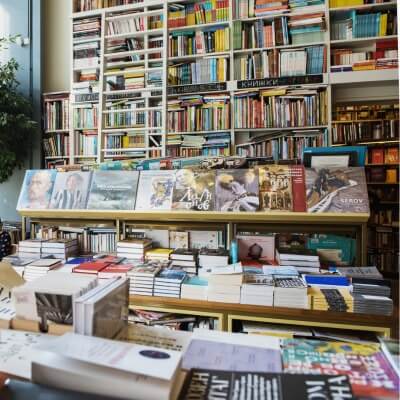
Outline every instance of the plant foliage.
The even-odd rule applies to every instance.
[[[19,66],[14,58],[4,63],[0,63],[0,183],[5,182],[12,174],[15,168],[21,168],[29,154],[32,143],[32,138],[38,131],[37,123],[31,119],[31,113],[32,109],[31,104],[25,97],[18,92],[19,83],[16,79],[16,73]],[[6,38],[0,38],[0,51],[4,49],[10,43],[15,42],[17,36]]]

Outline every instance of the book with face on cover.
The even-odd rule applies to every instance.
[[[173,200],[172,209],[183,210],[212,211],[214,210],[215,196],[215,171],[197,171],[190,169],[181,169],[176,171],[176,176],[173,192]]]
[[[17,206],[17,210],[24,209],[46,209],[49,205],[57,172],[54,168],[47,170],[27,170],[24,179],[18,201]]]
[[[136,193],[139,176],[139,171],[94,171],[89,195],[87,208],[92,209],[109,210],[107,209],[124,210],[133,210],[135,207]]]
[[[135,210],[171,210],[173,186],[175,179],[175,172],[163,170],[157,171],[147,171],[141,171],[140,174]]]
[[[307,211],[315,213],[325,212],[344,213],[369,213],[369,202],[364,167],[348,167],[346,168],[306,168],[306,191]]]
[[[61,172],[57,174],[50,203],[50,209],[86,209],[88,195],[92,174],[92,172],[72,171],[68,172]]]
[[[256,170],[250,169],[235,169],[231,170],[218,170],[216,177],[216,211],[230,211],[234,212],[243,211],[257,211],[259,207],[259,189],[258,174]]]

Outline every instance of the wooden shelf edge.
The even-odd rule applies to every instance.
[[[230,212],[208,211],[174,211],[166,210],[164,211],[106,210],[41,210],[19,209],[19,214],[24,217],[67,219],[80,219],[85,220],[89,219],[112,220],[142,221],[189,222],[195,221],[202,222],[262,223],[272,222],[281,223],[313,223],[317,224],[326,223],[332,223],[337,225],[349,223],[363,223],[368,221],[369,217],[369,213],[318,213],[296,212],[242,212],[236,213]]]

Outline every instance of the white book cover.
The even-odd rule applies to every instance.
[[[115,341],[106,339],[80,335],[72,333],[67,333],[45,346],[40,347],[41,350],[48,351],[61,356],[100,366],[106,367],[141,375],[148,376],[159,379],[170,380],[173,378],[180,363],[181,355],[179,352],[171,350],[162,350],[152,347]]]
[[[135,210],[167,210],[171,209],[172,195],[173,187],[175,179],[175,175],[173,171],[168,171],[163,170],[159,171],[141,171],[140,176]]]

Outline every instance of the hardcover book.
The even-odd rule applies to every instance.
[[[260,195],[260,209],[263,211],[289,211],[306,212],[305,189],[305,178],[304,167],[295,165],[290,166],[282,165],[272,165],[270,166],[262,166],[258,168],[259,175]]]
[[[173,199],[172,208],[179,210],[214,211],[215,203],[215,171],[196,171],[189,169],[181,169],[176,171],[174,188],[173,189]]]
[[[57,172],[53,168],[48,170],[27,170],[24,179],[18,201],[17,206],[17,210],[24,209],[46,209],[49,205]]]
[[[138,210],[167,210],[171,209],[173,187],[175,179],[174,172],[170,171],[161,170],[159,171],[141,171],[140,176],[137,195],[137,199],[135,209]]]
[[[394,370],[381,351],[379,344],[371,343],[363,344],[344,342],[335,342],[293,339],[284,339],[282,343],[282,356],[284,371],[290,373],[320,374],[339,375],[344,374],[348,376],[351,383],[354,394],[357,398],[392,399],[397,399],[399,390],[399,380]]]
[[[238,255],[240,262],[247,259],[258,260],[274,260],[275,240],[275,235],[237,235],[236,237],[238,244]]]
[[[94,171],[89,196],[87,208],[90,209],[101,209],[105,210],[109,209],[116,210],[133,210],[135,205],[137,187],[139,176],[139,171]]]
[[[57,174],[50,203],[50,209],[86,209],[88,191],[90,184],[92,172],[70,171],[72,172],[61,172]]]
[[[369,213],[369,202],[364,169],[363,167],[350,167],[346,168],[323,168],[319,169],[313,168],[306,168],[306,187],[307,211],[315,213],[325,212],[344,213],[350,212],[355,213]]]
[[[351,386],[347,377],[343,375],[337,376],[319,375],[293,375],[274,373],[265,373],[244,371],[240,372],[228,370],[221,371],[212,369],[193,369],[188,373],[178,399],[183,400],[195,399],[200,400],[205,400],[213,398],[222,400],[235,399],[251,400],[256,399],[285,400],[310,400],[317,398],[328,400],[339,400],[354,399]]]
[[[259,191],[258,174],[256,170],[250,169],[234,169],[230,170],[218,170],[216,180],[216,211],[231,211],[235,212],[242,211],[257,211],[259,206]]]

